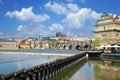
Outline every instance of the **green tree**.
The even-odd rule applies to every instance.
[[[56,44],[56,46],[59,46],[60,45],[60,41],[57,41]]]
[[[39,42],[40,49],[41,48],[43,47],[42,42]]]
[[[55,42],[53,41],[51,42],[49,42],[49,48],[54,48],[55,46]]]
[[[70,42],[70,40],[69,39],[66,40],[67,42],[68,45]]]
[[[53,49],[55,46],[55,44],[53,40],[51,45]]]
[[[101,39],[97,37],[98,38],[94,38],[96,39],[92,42],[94,43],[94,47],[99,47],[101,44]]]

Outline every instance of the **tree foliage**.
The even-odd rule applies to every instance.
[[[97,37],[98,38],[94,38],[96,39],[93,41],[95,47],[99,47],[101,44],[101,39]]]
[[[58,47],[60,45],[60,41],[57,41],[56,44]]]
[[[43,45],[42,42],[39,42],[39,45],[42,49]]]

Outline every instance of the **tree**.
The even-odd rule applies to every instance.
[[[56,44],[58,47],[60,45],[60,41],[57,41]]]
[[[67,42],[68,45],[70,42],[70,40],[69,39],[66,40]]]
[[[101,44],[101,39],[97,37],[98,38],[94,38],[96,39],[92,42],[94,43],[94,47],[99,47]]]
[[[49,46],[50,48],[54,48],[55,46],[55,45],[54,41],[50,42],[49,41]]]
[[[53,40],[51,45],[53,49],[55,46],[55,44]]]
[[[39,42],[39,43],[40,48],[44,47],[43,46],[42,42]]]
[[[58,41],[55,43],[55,47],[60,47],[60,41]]]

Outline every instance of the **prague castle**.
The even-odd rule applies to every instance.
[[[96,32],[95,36],[101,39],[102,43],[102,45],[107,45],[120,44],[120,18],[116,15],[113,16],[105,13],[103,13],[100,18],[101,19],[97,20],[95,27],[95,34]]]

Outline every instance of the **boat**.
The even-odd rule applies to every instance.
[[[102,58],[115,59],[120,59],[120,52],[108,50],[109,51],[104,51],[101,55]]]

